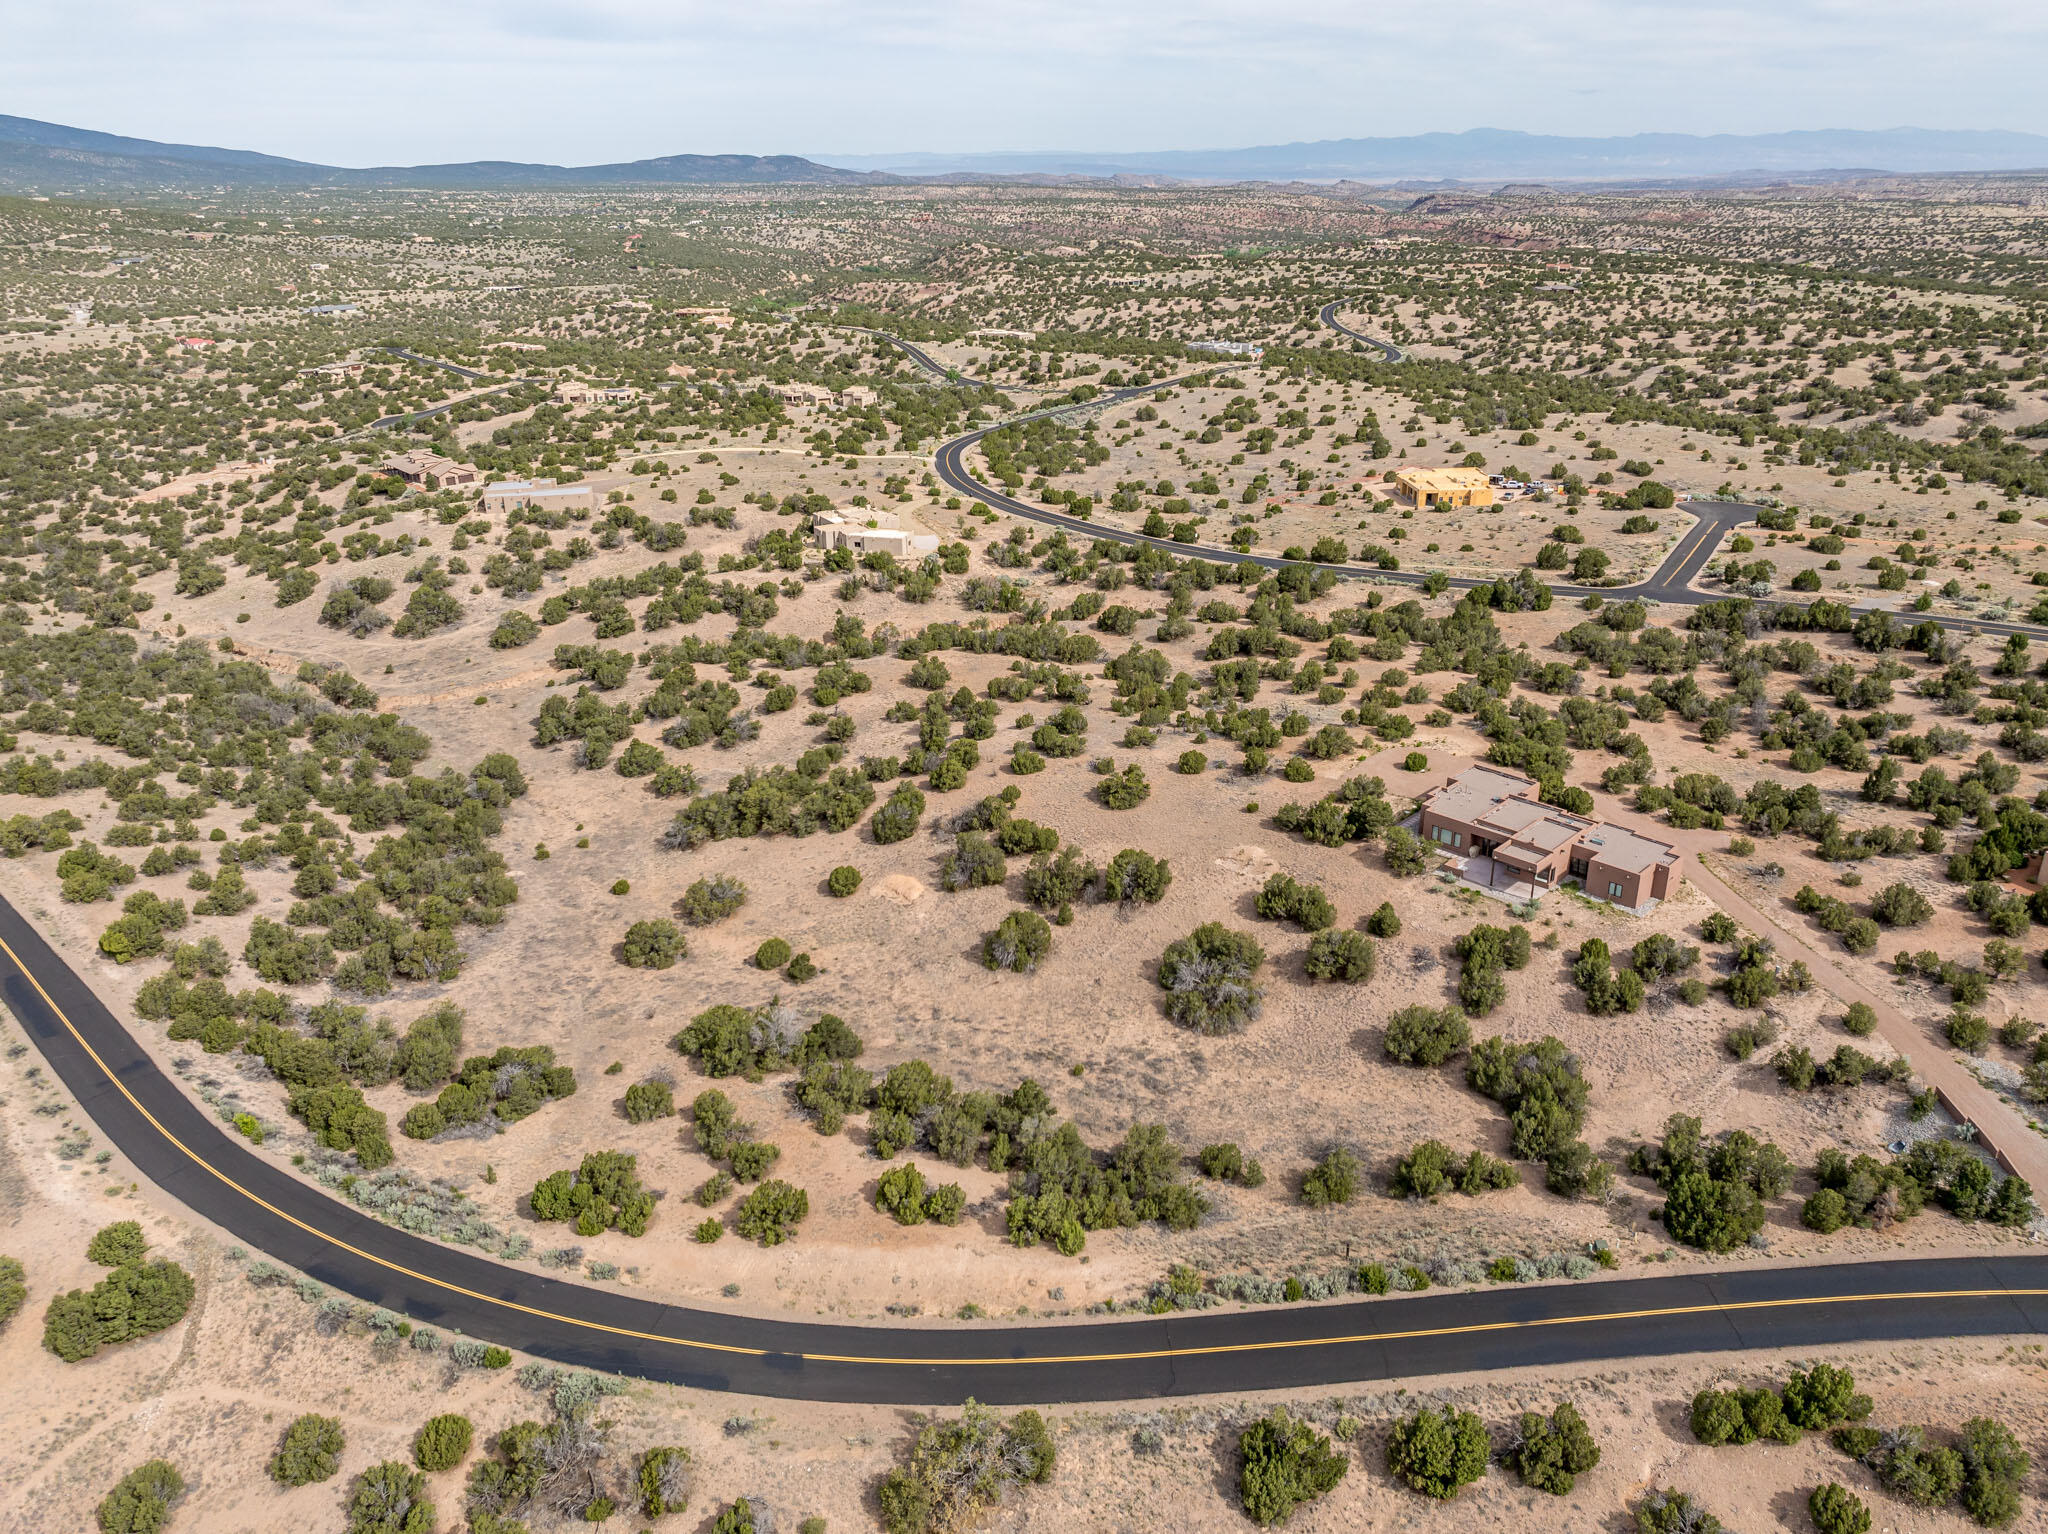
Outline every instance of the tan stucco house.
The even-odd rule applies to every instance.
[[[1527,886],[1532,896],[1559,887],[1566,878],[1576,879],[1585,894],[1635,911],[1670,896],[1683,872],[1683,855],[1673,845],[1617,826],[1574,815],[1540,801],[1540,784],[1524,775],[1490,765],[1477,765],[1420,796],[1418,835],[1464,863],[1466,874],[1493,889]]]

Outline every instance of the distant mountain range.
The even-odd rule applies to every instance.
[[[1643,182],[1815,175],[1860,168],[1868,172],[1925,173],[2048,169],[2048,136],[2015,132],[1917,129],[1807,131],[1751,135],[1641,134],[1623,137],[1572,138],[1494,129],[1203,151],[833,155],[831,164],[794,156],[682,155],[583,167],[489,161],[403,167],[341,168],[239,150],[156,142],[0,115],[0,192],[109,192],[204,188],[517,189],[722,184],[851,185],[946,179],[1140,178],[1215,181],[1362,181],[1376,183]]]
[[[795,156],[677,155],[626,163],[577,167],[500,162],[350,169],[309,163],[248,151],[155,142],[0,114],[0,192],[133,191],[218,187],[293,187],[477,189],[515,189],[730,183],[852,184],[900,179],[883,174],[824,166]]]
[[[1748,135],[1643,134],[1596,138],[1561,137],[1490,128],[1402,137],[1347,139],[1236,149],[1118,154],[1072,152],[832,156],[837,165],[914,177],[963,172],[988,174],[1163,175],[1189,179],[1288,181],[1346,179],[1372,181],[1649,180],[1804,174],[1853,168],[1905,173],[2048,169],[2048,136],[2018,132],[1920,129],[1824,130]]]

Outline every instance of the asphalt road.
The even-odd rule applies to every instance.
[[[356,430],[340,440],[347,440],[412,422],[445,414],[460,405],[507,392],[519,386],[515,383],[467,395],[463,398],[413,412],[402,413],[377,419],[367,426]]]
[[[1175,378],[1146,386],[1106,392],[1084,407],[1069,405],[1049,408],[970,432],[942,444],[935,453],[935,474],[949,489],[1022,519],[1067,530],[1070,534],[1133,546],[1151,545],[1182,558],[1197,558],[1228,565],[1249,564],[1276,571],[1299,563],[1274,555],[1156,538],[1072,516],[1056,509],[1019,500],[974,477],[965,457],[984,437],[1003,426],[1081,408],[1120,403],[1181,382]],[[1713,598],[1662,584],[1673,571],[1677,552],[1650,580],[1637,586],[1602,588],[1553,583],[1551,590],[1560,598],[1598,594],[1615,600],[1639,596],[1700,604]],[[1412,570],[1386,571],[1370,565],[1322,564],[1341,578],[1373,580],[1421,587],[1430,572]],[[1753,519],[1757,508],[1733,503],[1693,503],[1684,508],[1695,513],[1710,505],[1728,525]],[[1447,576],[1448,588],[1458,590],[1493,584],[1492,579]],[[1718,538],[1704,546],[1701,562],[1712,553]]]
[[[439,405],[412,412],[406,412],[380,418],[337,439],[341,441],[353,440],[373,433],[445,414],[461,405],[508,392],[524,384],[546,382],[541,378],[522,377],[494,388],[477,391]],[[392,348],[383,348],[418,361],[445,368],[473,379],[489,376]]]
[[[848,1326],[711,1312],[533,1274],[381,1224],[249,1151],[162,1074],[136,1040],[12,905],[0,899],[0,994],[103,1135],[159,1186],[234,1239],[339,1290],[429,1324],[563,1363],[702,1388],[788,1398],[903,1404],[1069,1402],[1320,1386],[1526,1366],[1754,1348],[1794,1351],[1836,1342],[2048,1333],[2048,1254],[1882,1262],[1425,1293],[1407,1298],[1179,1314],[1126,1321],[990,1327]]]
[[[1676,509],[1699,518],[1650,577],[1632,587],[1618,588],[1616,594],[1675,604],[1699,604],[1720,598],[1690,590],[1690,584],[1718,550],[1724,536],[1737,527],[1754,520],[1760,508],[1745,503],[1716,501],[1680,502]]]
[[[968,387],[1001,387],[983,380],[969,377],[940,362],[915,344],[893,334],[868,327],[846,326],[841,328],[887,341],[906,354],[916,366],[943,382],[953,383]]]
[[[472,380],[488,378],[491,374],[466,368],[395,346],[384,346],[379,349],[389,354],[422,364],[443,369]]]
[[[1297,563],[1274,556],[1203,544],[1173,542],[1077,518],[1053,508],[1019,500],[978,479],[967,466],[967,455],[984,437],[1004,426],[1066,412],[1119,404],[1183,382],[1179,377],[1107,392],[1087,404],[1052,406],[969,432],[941,444],[934,456],[935,475],[952,491],[1019,518],[1067,530],[1070,534],[1132,546],[1153,545],[1181,558],[1196,558],[1228,565],[1251,564],[1275,571]],[[1683,501],[1675,509],[1699,519],[1657,569],[1643,581],[1629,585],[1597,587],[1551,582],[1554,597],[1575,599],[1597,594],[1609,600],[1641,599],[1670,605],[1697,606],[1724,599],[1728,594],[1691,590],[1690,583],[1717,553],[1723,537],[1734,528],[1753,521],[1762,507],[1734,501]],[[2048,637],[2048,627],[2020,622],[1923,614],[1877,604],[1852,606],[1852,612],[1886,611],[1908,626],[1928,619],[1949,630],[1997,635],[2024,634],[2034,638]],[[1354,564],[1320,565],[1341,577],[1422,587],[1430,572],[1417,570],[1388,571]],[[1448,588],[1456,591],[1494,583],[1491,579],[1447,577]],[[1326,305],[1321,314],[1330,324],[1334,305]]]
[[[1319,320],[1325,325],[1348,337],[1360,341],[1381,351],[1386,362],[1399,363],[1406,361],[1406,353],[1398,346],[1342,324],[1336,317],[1339,303],[1333,302],[1324,305],[1319,312]]]

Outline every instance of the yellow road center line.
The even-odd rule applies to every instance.
[[[1982,1288],[1730,1301],[1305,1338],[1081,1354],[971,1357],[902,1357],[805,1353],[793,1355],[807,1362],[896,1367],[976,1367],[1123,1362],[1384,1343],[1437,1337],[1709,1314],[1733,1314],[1808,1306],[1970,1298],[2048,1297],[2048,1288]],[[316,1239],[391,1272],[508,1311],[615,1336],[750,1357],[773,1356],[773,1350],[685,1338],[621,1327],[555,1312],[475,1291],[363,1250],[276,1207],[210,1163],[170,1132],[119,1079],[11,946],[0,937],[0,948],[117,1090],[168,1143],[231,1190]]]

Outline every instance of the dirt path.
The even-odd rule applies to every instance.
[[[1774,905],[1750,900],[1705,866],[1697,848],[1688,847],[1694,863],[1687,876],[1725,912],[1772,940],[1786,957],[1805,961],[1821,986],[1846,1002],[1864,1001],[1876,1015],[1879,1035],[1912,1061],[1917,1075],[1940,1094],[1950,1112],[1977,1125],[1979,1141],[2010,1171],[2025,1178],[2038,1194],[2048,1189],[2048,1142],[2021,1121],[2013,1108],[1982,1082],[1921,1025],[1912,1021],[1879,991],[1842,963],[1843,953],[1818,946],[1800,926],[1786,921]],[[1666,839],[1684,835],[1662,827]]]

